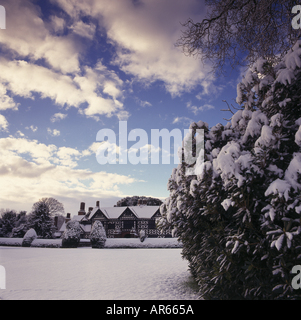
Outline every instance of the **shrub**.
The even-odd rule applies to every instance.
[[[107,238],[106,235],[105,230],[101,222],[99,221],[95,221],[92,227],[92,229],[90,235],[90,239],[92,247],[93,248],[103,248],[105,244]]]
[[[261,58],[247,73],[238,87],[237,101],[242,107],[233,116],[226,126],[219,124],[209,129],[207,124],[201,121],[190,126],[192,130],[205,129],[205,159],[203,163],[196,161],[195,168],[196,175],[186,175],[189,166],[184,162],[173,171],[168,183],[170,196],[161,207],[162,218],[159,224],[161,228],[173,227],[183,244],[183,257],[188,260],[190,269],[200,287],[200,295],[206,299],[292,299],[301,298],[300,292],[291,287],[293,265],[301,264],[301,131],[301,93],[300,89],[301,69],[301,41],[299,41],[277,66],[272,66]]]
[[[32,242],[37,238],[37,235],[35,230],[33,229],[29,229],[26,233],[23,238],[22,245],[22,247],[30,247]]]
[[[145,230],[140,230],[139,235],[140,241],[143,242],[144,242],[144,241],[146,238]]]
[[[70,220],[66,225],[66,229],[64,232],[62,236],[62,247],[65,248],[77,248],[79,244],[81,231],[80,225],[78,221],[74,221]]]

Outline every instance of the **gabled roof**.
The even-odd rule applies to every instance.
[[[91,211],[89,215],[88,220],[91,220],[99,210],[102,212],[107,219],[118,219],[127,209],[127,208],[139,219],[150,219],[153,217],[160,207],[158,206],[150,206],[140,205],[142,206],[121,207],[104,207],[102,208],[96,207]],[[85,217],[82,216],[74,216],[77,217],[81,217],[81,219],[80,218],[76,218],[78,222],[79,221]]]
[[[144,206],[146,205],[139,206],[139,205],[137,206],[129,207],[129,208],[138,218],[145,219],[151,219],[155,214],[158,211],[159,207],[160,206]]]
[[[123,213],[127,208],[128,207],[107,207],[99,209],[106,215],[108,219],[118,219]]]

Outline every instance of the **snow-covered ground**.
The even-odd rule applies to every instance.
[[[0,299],[87,299],[110,300],[131,299],[158,300],[162,299],[171,300],[188,300],[197,299],[197,295],[187,284],[190,279],[186,261],[181,259],[181,249],[94,249],[88,248],[66,249],[7,247],[0,247],[0,264],[6,268],[6,290],[0,290]]]

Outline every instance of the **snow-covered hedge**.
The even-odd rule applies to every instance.
[[[192,123],[191,128],[195,133],[196,129],[205,129],[205,161],[196,161],[195,169],[196,175],[186,175],[187,170],[192,170],[185,162],[174,169],[168,183],[170,196],[161,207],[162,218],[159,224],[161,228],[172,227],[183,243],[183,256],[189,261],[190,269],[200,285],[200,294],[209,299],[286,299],[301,298],[300,292],[293,289],[291,283],[293,276],[291,272],[294,265],[301,265],[301,102],[301,41],[298,41],[278,65],[272,66],[262,58],[249,70],[237,88],[237,102],[241,107],[226,125],[218,124],[210,129],[205,122]]]
[[[93,248],[103,248],[107,239],[105,230],[101,222],[99,221],[95,221],[92,227],[90,235],[90,239],[92,247]]]
[[[22,243],[22,247],[30,247],[32,242],[36,239],[37,239],[37,235],[35,230],[33,229],[29,229],[24,236],[23,239]]]
[[[51,248],[58,248],[62,247],[62,239],[36,239],[31,243],[31,247]]]
[[[81,230],[79,222],[71,220],[66,225],[66,229],[64,232],[62,236],[62,247],[65,248],[77,248],[79,244],[80,240],[80,236]]]
[[[16,246],[20,247],[22,246],[23,238],[0,238],[0,246]]]
[[[177,240],[179,239],[175,238],[146,238],[142,243],[139,238],[131,238],[133,239],[125,238],[119,238],[121,239],[115,238],[108,238],[105,244],[104,248],[182,248],[182,243]]]

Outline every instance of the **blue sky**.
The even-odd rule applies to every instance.
[[[164,198],[168,197],[167,182],[174,164],[171,158],[171,165],[131,164],[100,165],[96,159],[96,152],[100,145],[96,140],[97,131],[105,128],[112,129],[118,137],[119,121],[127,121],[128,131],[139,128],[145,130],[150,138],[151,129],[188,130],[190,122],[202,120],[208,123],[210,127],[218,123],[226,123],[223,119],[232,115],[221,111],[226,106],[222,99],[232,103],[236,96],[236,86],[240,76],[239,72],[230,72],[224,77],[214,78],[210,65],[202,63],[200,59],[185,56],[174,44],[181,34],[181,22],[185,22],[189,17],[200,22],[206,10],[203,1],[193,0],[42,0],[0,0],[0,4],[6,8],[6,29],[0,31],[0,207],[30,211],[33,203],[43,197],[54,197],[64,204],[66,212],[76,214],[82,201],[92,207],[98,199],[102,206],[112,206],[123,196],[143,195]],[[129,142],[129,148],[136,142]]]

